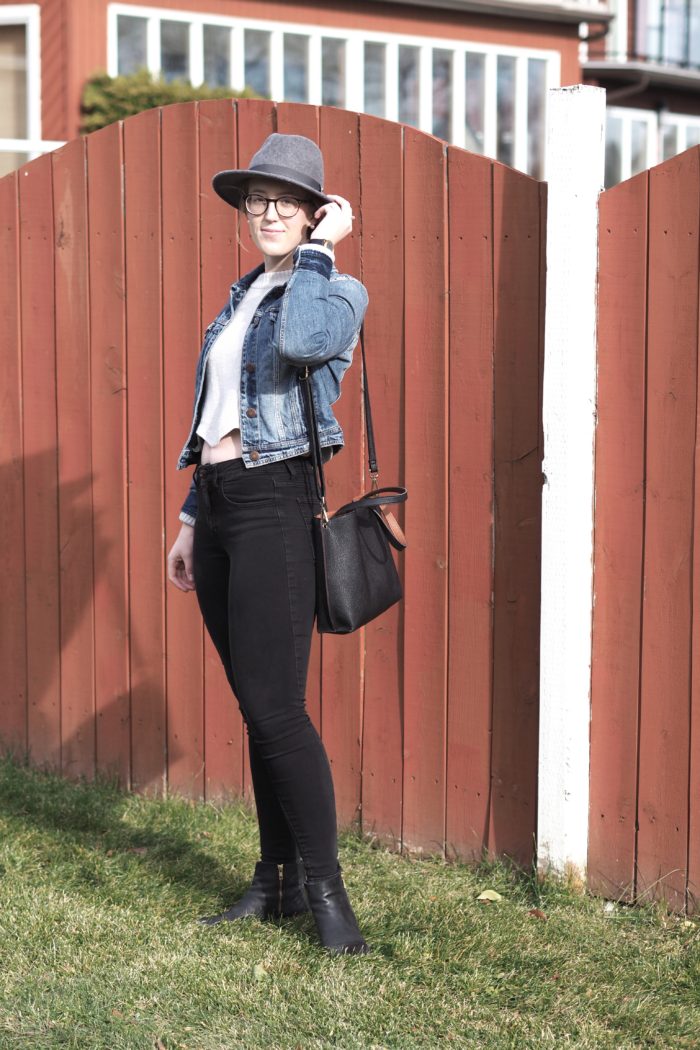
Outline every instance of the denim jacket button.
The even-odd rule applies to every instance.
[[[253,373],[255,370],[255,364],[249,362],[245,365],[245,369],[248,374]]]
[[[253,418],[257,416],[257,411],[253,408],[248,408],[246,411],[246,416],[249,418]]]
[[[260,453],[257,451],[252,451],[250,454],[250,459],[255,462],[260,458]]]

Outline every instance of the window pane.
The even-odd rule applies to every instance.
[[[546,85],[546,62],[541,59],[528,59],[528,126],[527,130],[528,146],[528,160],[527,173],[537,179],[542,179],[544,166],[545,125]]]
[[[700,144],[700,125],[697,126],[689,125],[686,128],[686,147],[689,148],[696,146]]]
[[[697,0],[691,0],[689,27],[688,60],[691,66],[696,67],[700,66],[700,2]]]
[[[499,55],[497,59],[497,160],[512,166],[514,159],[514,114],[515,67],[516,61],[514,57],[510,56]]]
[[[205,82],[211,86],[228,86],[231,80],[230,73],[230,29],[222,26],[203,25],[204,76]]]
[[[686,0],[665,0],[664,4],[663,31],[663,60],[672,63],[682,63],[686,61]]]
[[[322,104],[343,107],[345,103],[345,56],[346,46],[344,40],[333,38],[322,38]]]
[[[308,37],[296,34],[284,34],[284,100],[295,102],[308,102]]]
[[[620,182],[622,177],[621,162],[622,120],[618,117],[613,116],[608,113],[606,117],[606,124],[605,137],[606,141],[605,152],[605,183],[606,189]]]
[[[399,72],[399,121],[417,126],[419,121],[419,47],[400,45],[398,50]]]
[[[465,95],[466,105],[465,114],[466,148],[474,152],[483,153],[484,147],[484,117],[485,95],[485,55],[477,53],[467,53],[465,71]]]
[[[189,78],[189,24],[185,22],[161,20],[161,69],[163,77],[166,81]]]
[[[266,31],[246,29],[244,33],[245,77],[245,83],[259,95],[269,97],[270,93],[270,33]]]
[[[440,49],[433,49],[432,56],[433,102],[433,135],[449,140],[451,136],[452,96],[452,51]]]
[[[635,23],[636,31],[635,47],[637,57],[648,58],[658,61],[661,52],[660,9],[660,0],[637,0]]]
[[[2,102],[0,109],[0,137],[9,138],[25,138],[28,132],[27,125],[27,78],[26,29],[25,25],[0,26],[0,98]],[[12,165],[5,170],[14,170],[24,159],[17,159],[15,155],[5,154],[6,162]]]
[[[385,44],[366,42],[364,46],[364,109],[367,113],[381,117],[385,116]]]
[[[117,19],[117,61],[118,73],[122,75],[129,75],[147,67],[147,18],[119,15]]]
[[[676,125],[672,124],[661,125],[661,147],[662,161],[674,156],[678,153],[677,138],[677,130]]]
[[[646,121],[631,120],[631,170],[630,175],[634,175],[644,170],[647,166],[647,146],[648,126]]]

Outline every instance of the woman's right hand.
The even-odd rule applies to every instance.
[[[183,523],[179,533],[168,555],[167,561],[168,579],[180,590],[186,592],[194,590],[195,586],[193,571],[193,554],[194,528],[187,524]]]

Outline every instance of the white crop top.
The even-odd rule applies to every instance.
[[[197,435],[213,447],[232,431],[240,429],[240,403],[239,399],[243,342],[247,329],[260,302],[272,287],[286,283],[290,278],[292,269],[281,271],[263,272],[252,284],[236,308],[231,320],[217,337],[210,351],[206,365],[206,384],[201,419],[196,431]]]

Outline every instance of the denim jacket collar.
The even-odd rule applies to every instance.
[[[255,280],[265,271],[265,263],[261,263],[230,286],[230,298],[231,306],[234,307],[239,303]],[[292,257],[292,269],[296,266],[300,253],[300,249],[298,246],[294,251]],[[334,263],[332,269],[332,273],[337,274],[337,270]],[[285,286],[279,286],[282,292]]]

